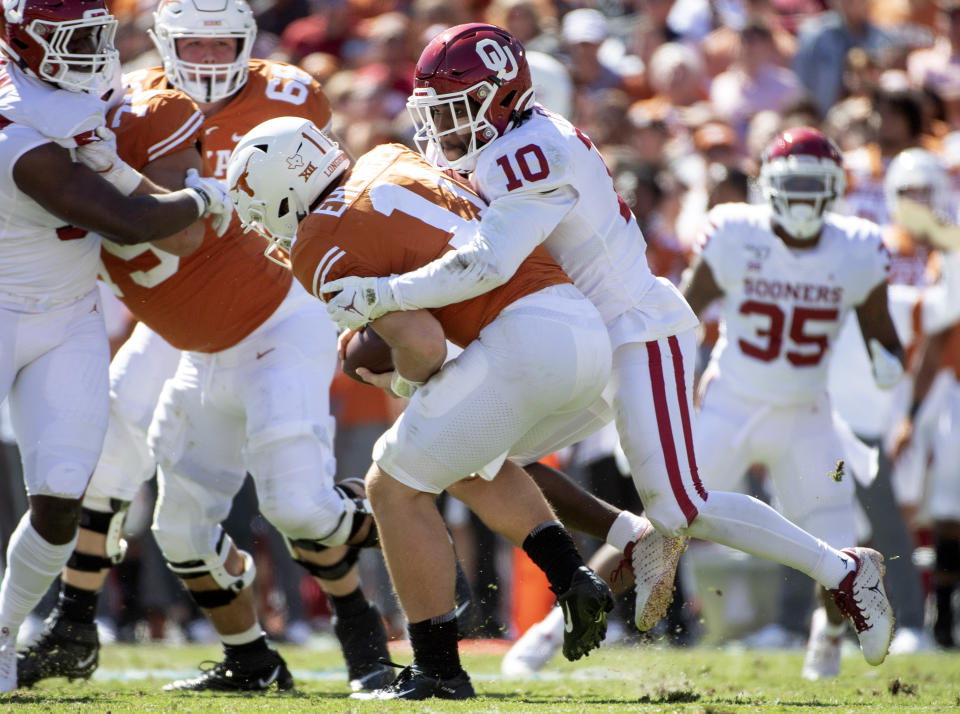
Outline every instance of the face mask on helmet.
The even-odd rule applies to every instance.
[[[469,24],[450,28],[433,39],[422,53],[415,72],[415,88],[407,103],[416,131],[414,140],[420,153],[434,166],[471,172],[475,167],[478,155],[490,142],[508,132],[522,121],[525,112],[533,106],[534,96],[524,50],[518,41],[504,30],[491,25]]]
[[[278,247],[289,254],[300,221],[309,213],[311,206],[327,187],[346,171],[350,161],[339,146],[308,120],[294,117],[278,117],[259,124],[244,136],[233,151],[228,164],[226,182],[241,222],[245,228],[254,230],[268,241],[265,253],[268,258],[289,268],[288,263],[277,252]]]
[[[948,216],[953,212],[949,203],[949,180],[943,167],[935,155],[923,149],[914,148],[903,151],[895,157],[888,167],[884,182],[884,191],[889,213],[895,222],[902,224],[900,199],[905,198],[911,199],[925,206],[941,216]]]
[[[63,0],[60,4],[41,0],[4,0],[0,47],[24,71],[68,91],[81,91],[99,94],[108,90],[119,69],[119,55],[113,44],[118,22],[107,10],[102,0]]]
[[[839,151],[833,143],[817,130],[806,128],[787,130],[777,137],[764,153],[759,179],[760,188],[771,205],[775,221],[794,239],[809,240],[818,236],[823,226],[824,214],[845,189],[846,177],[840,163]]]
[[[249,71],[249,63],[256,32],[256,26],[252,11],[244,0],[162,0],[154,14],[154,28],[148,31],[163,59],[164,71],[171,85],[187,94],[199,103],[212,103],[233,95],[246,83]],[[176,40],[188,39],[235,39],[237,43],[236,56],[225,62],[189,61],[180,57]]]

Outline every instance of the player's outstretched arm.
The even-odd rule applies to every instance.
[[[169,236],[185,228],[197,220],[201,208],[191,191],[178,191],[170,193],[126,196],[88,167],[73,161],[67,149],[49,142],[28,151],[18,159],[13,168],[13,177],[18,187],[50,213],[62,219],[64,223],[95,232],[108,239],[121,244],[133,244],[151,241]]]
[[[135,192],[136,194],[153,193],[161,193],[180,190],[184,187],[184,178],[188,169],[202,170],[202,162],[198,149],[190,148],[159,157],[141,168],[144,180]],[[206,221],[198,220],[182,230],[168,237],[153,241],[152,245],[166,252],[183,257],[192,253],[202,244],[207,225]]]
[[[327,303],[327,310],[333,320],[342,328],[357,329],[383,314],[393,311],[437,308],[471,299],[499,287],[512,277],[521,264],[552,231],[576,202],[576,192],[566,187],[546,193],[511,194],[497,199],[489,206],[480,222],[466,223],[456,230],[456,242],[460,247],[415,270],[403,274],[377,278],[344,278],[322,285],[323,293],[336,293]]]

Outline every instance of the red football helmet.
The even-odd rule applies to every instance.
[[[113,44],[118,22],[107,10],[104,0],[3,0],[3,14],[0,20],[0,48],[25,72],[70,91],[105,92],[111,85],[111,79],[119,67],[119,55]]]
[[[422,52],[415,71],[414,91],[407,104],[416,128],[415,141],[421,153],[435,166],[469,172],[475,167],[477,155],[489,142],[505,134],[522,121],[523,115],[533,105],[534,97],[529,68],[522,45],[507,31],[492,25],[473,23],[449,28],[433,39]],[[458,134],[467,144],[466,153],[452,160],[443,154],[443,137],[449,139]]]
[[[812,239],[818,235],[823,225],[823,215],[846,188],[846,177],[842,165],[842,158],[838,147],[820,131],[809,127],[796,127],[783,132],[775,138],[763,153],[759,181],[760,188],[771,204],[775,219],[792,237],[799,239]]]

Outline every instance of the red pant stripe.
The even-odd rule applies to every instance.
[[[667,401],[661,354],[657,341],[646,342],[651,382],[658,429],[666,467],[674,496],[689,524],[696,518],[698,511],[685,491],[679,465]]]
[[[684,437],[685,448],[694,486],[697,492],[703,500],[707,500],[708,495],[700,478],[697,465],[692,430],[692,423],[687,395],[682,351],[676,336],[669,336],[668,341],[670,346],[673,362],[678,400]]]

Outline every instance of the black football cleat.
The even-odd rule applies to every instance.
[[[372,692],[358,692],[351,695],[352,699],[373,700],[389,700],[393,699],[422,700],[432,698],[455,700],[471,699],[476,695],[468,674],[463,669],[453,678],[439,678],[424,673],[415,663],[403,668],[391,684]]]
[[[88,679],[98,667],[99,643],[96,625],[92,623],[78,623],[63,618],[59,609],[54,609],[45,621],[43,633],[36,642],[18,654],[17,671],[17,682],[19,687],[31,687],[41,680],[54,677],[65,677],[72,681],[76,679]]]
[[[562,650],[565,657],[571,661],[575,661],[599,646],[605,637],[607,626],[607,615],[614,607],[614,599],[608,586],[592,570],[582,565],[575,573],[567,590],[557,598],[564,617],[564,637]]]
[[[283,658],[273,649],[268,649],[266,655],[260,654],[248,661],[241,661],[227,656],[220,662],[201,662],[202,673],[197,677],[175,681],[164,686],[163,691],[209,691],[232,692],[268,692],[275,684],[278,691],[287,691],[293,689],[294,681]],[[212,665],[204,670],[206,664]]]

